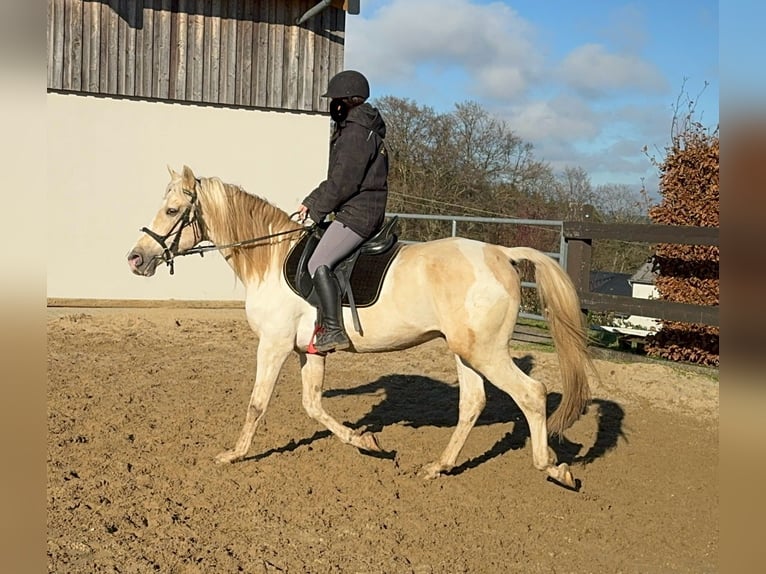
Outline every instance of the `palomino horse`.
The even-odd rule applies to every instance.
[[[405,349],[441,336],[455,357],[459,384],[459,422],[439,459],[422,467],[421,474],[431,479],[451,470],[486,401],[483,377],[510,395],[528,420],[534,466],[568,487],[576,486],[567,464],[558,462],[548,443],[548,434],[559,435],[580,417],[589,400],[587,343],[578,298],[570,280],[553,259],[532,248],[499,246],[462,238],[449,238],[402,247],[389,269],[376,304],[358,311],[364,334],[348,329],[352,353],[380,352]],[[171,264],[177,255],[199,252],[201,241],[213,242],[246,288],[245,316],[259,340],[255,381],[242,430],[234,448],[216,455],[219,463],[239,462],[248,454],[257,426],[263,417],[284,361],[295,350],[301,359],[302,403],[307,413],[343,441],[365,451],[381,451],[373,434],[345,427],[324,410],[322,400],[326,356],[309,352],[317,310],[288,288],[281,269],[291,246],[299,240],[304,228],[284,212],[260,198],[217,178],[197,178],[186,165],[181,175],[173,171],[158,214],[127,257],[133,274],[151,276],[160,262]],[[546,311],[558,356],[563,384],[563,398],[557,410],[546,420],[546,387],[519,370],[508,351],[520,304],[520,277],[513,263],[523,259],[534,263],[539,294]],[[350,311],[345,309],[347,326]]]

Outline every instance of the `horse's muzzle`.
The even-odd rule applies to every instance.
[[[148,277],[152,276],[155,272],[157,264],[157,258],[153,257],[148,259],[140,252],[137,250],[133,250],[128,254],[127,259],[132,272],[137,275]]]

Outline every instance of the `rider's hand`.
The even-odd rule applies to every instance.
[[[298,209],[298,221],[302,222],[305,221],[308,215],[308,209],[305,205],[301,204]]]

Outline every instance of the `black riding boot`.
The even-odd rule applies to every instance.
[[[328,267],[323,265],[316,270],[313,279],[314,286],[319,302],[319,314],[321,325],[313,345],[317,351],[324,352],[348,348],[350,343],[343,326],[340,289],[337,279],[333,273]]]

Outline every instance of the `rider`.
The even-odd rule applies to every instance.
[[[345,70],[330,79],[327,92],[321,96],[330,98],[330,114],[333,121],[327,177],[305,198],[299,208],[299,216],[302,221],[307,215],[317,224],[330,214],[335,215],[308,262],[308,271],[312,277],[319,304],[317,336],[314,345],[317,351],[324,352],[347,348],[350,344],[343,325],[339,283],[333,272],[334,266],[380,229],[383,223],[387,199],[388,156],[384,142],[386,126],[378,110],[366,102],[370,92],[367,78],[357,71]]]

